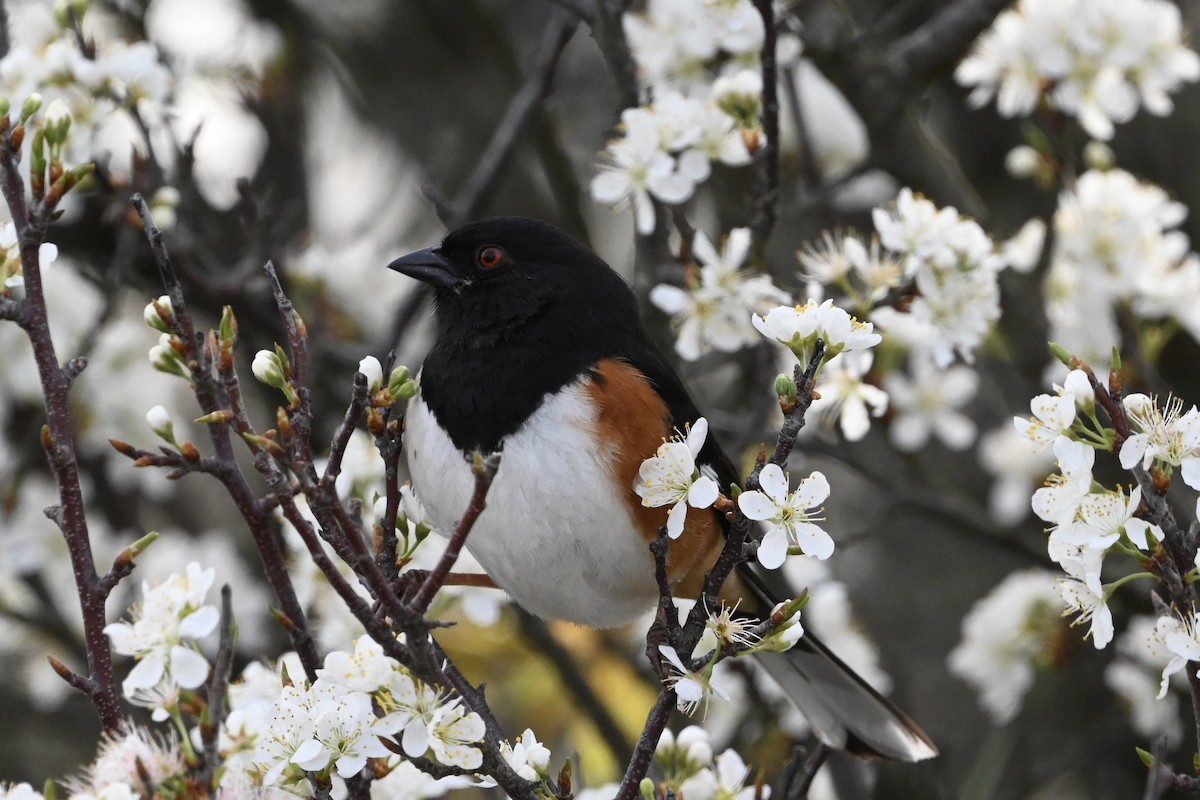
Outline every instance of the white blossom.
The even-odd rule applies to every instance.
[[[1024,116],[1032,112],[1039,98],[1045,97],[1055,109],[1077,117],[1091,137],[1111,139],[1114,123],[1128,122],[1142,105],[1154,115],[1166,115],[1173,109],[1169,94],[1200,77],[1200,58],[1183,44],[1181,15],[1177,6],[1164,0],[1021,0],[1014,7],[1000,14],[954,73],[957,82],[973,88],[970,101],[981,106],[996,96],[998,111],[1005,116]]]
[[[941,371],[923,357],[910,360],[912,379],[898,371],[889,373],[884,384],[893,409],[896,413],[889,430],[892,442],[899,450],[911,452],[923,448],[931,436],[935,436],[951,449],[961,450],[970,446],[975,439],[976,429],[974,422],[959,410],[975,396],[979,382],[979,374],[969,367],[955,365]]]
[[[801,481],[795,491],[790,491],[788,480],[782,469],[774,464],[766,464],[759,474],[761,490],[745,491],[738,496],[738,506],[749,519],[769,522],[768,529],[758,547],[758,559],[765,568],[772,569],[779,567],[792,549],[822,560],[827,559],[833,553],[834,541],[817,523],[824,521],[822,504],[829,497],[830,487],[823,473],[815,472]]]
[[[207,677],[210,666],[203,656],[183,642],[207,636],[216,626],[219,616],[215,606],[204,604],[205,596],[215,577],[214,568],[203,570],[195,561],[187,565],[186,574],[174,574],[156,587],[144,581],[142,588],[143,596],[141,607],[135,611],[131,622],[112,623],[104,629],[117,653],[137,657],[138,663],[123,682],[124,691],[130,695],[134,690],[152,688],[167,674],[183,688],[199,687]]]
[[[826,425],[838,424],[843,436],[849,441],[860,441],[869,432],[871,417],[881,417],[887,411],[889,403],[888,393],[863,379],[870,371],[874,355],[868,350],[840,354],[829,360],[822,371],[818,387],[820,397],[813,399],[810,409]]]
[[[660,445],[655,455],[643,461],[634,489],[646,507],[672,506],[667,522],[668,536],[678,538],[683,532],[687,506],[700,509],[709,507],[716,501],[719,491],[717,484],[711,477],[702,474],[696,462],[707,435],[708,426],[706,418],[701,417],[690,428],[685,436],[677,436]]]
[[[1034,683],[1036,659],[1051,649],[1061,632],[1060,611],[1062,604],[1053,574],[1044,570],[1029,570],[1011,574],[972,607],[962,621],[963,639],[947,658],[950,671],[968,682],[978,691],[981,704],[999,725],[1009,721],[1019,712],[1024,696]]]

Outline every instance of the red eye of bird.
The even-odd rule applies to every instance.
[[[479,266],[488,269],[498,266],[504,259],[506,254],[503,248],[493,245],[489,245],[481,248],[477,253],[476,259]]]

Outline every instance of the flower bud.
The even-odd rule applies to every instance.
[[[397,365],[391,372],[388,378],[388,391],[395,395],[399,394],[404,385],[411,382],[409,369],[403,365]]]
[[[170,323],[174,318],[172,305],[169,296],[163,294],[158,300],[147,305],[144,310],[144,320],[148,326],[165,334],[173,333]]]
[[[418,384],[412,380],[408,380],[394,390],[389,390],[393,398],[393,402],[406,401],[416,395],[419,389]]]
[[[1112,169],[1116,164],[1116,155],[1110,146],[1103,142],[1097,141],[1090,141],[1084,148],[1083,157],[1086,164],[1090,169],[1104,171]]]
[[[159,438],[172,445],[176,444],[174,437],[173,426],[173,421],[164,406],[160,405],[156,405],[149,410],[146,415],[146,420],[149,426]]]
[[[260,382],[273,387],[282,389],[286,383],[283,365],[274,351],[264,349],[257,352],[252,364],[252,373]]]
[[[41,94],[36,92],[29,95],[25,100],[22,105],[20,113],[20,119],[22,123],[26,121],[41,108],[43,100]]]
[[[70,110],[61,99],[55,99],[49,106],[44,115],[44,128],[46,140],[52,146],[52,152],[65,142],[72,123],[72,116]]]
[[[655,800],[655,785],[653,780],[647,777],[642,779],[639,785],[639,791],[644,800]]]
[[[793,378],[785,373],[781,373],[776,377],[774,386],[775,392],[781,403],[794,403],[797,397],[798,390]]]
[[[378,359],[373,356],[367,356],[360,361],[358,367],[358,372],[366,376],[368,384],[368,388],[371,393],[377,392],[382,388],[383,382],[382,367]]]
[[[222,317],[218,327],[218,333],[220,340],[224,342],[235,343],[238,331],[236,317],[235,317],[231,306],[225,306],[222,313]]]
[[[148,354],[149,359],[154,368],[165,373],[176,375],[192,382],[192,377],[190,372],[179,353],[175,349],[171,342],[172,336],[164,332],[160,337],[159,344],[151,348]]]

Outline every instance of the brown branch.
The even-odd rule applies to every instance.
[[[661,545],[662,535],[651,547],[656,563],[656,574],[660,589],[659,622],[667,634],[667,640],[683,660],[693,651],[704,630],[709,609],[720,607],[719,591],[735,567],[747,559],[747,544],[751,536],[751,524],[735,503],[729,515],[731,524],[725,544],[714,565],[706,572],[702,592],[681,629],[673,623],[674,607],[665,574],[665,550]],[[825,353],[824,341],[818,340],[807,365],[797,364],[793,372],[798,394],[795,403],[787,412],[769,461],[761,454],[746,483],[747,492],[760,488],[759,476],[766,463],[785,465],[812,401],[816,374]],[[633,800],[676,699],[675,692],[665,685],[649,716],[617,793],[617,800]],[[769,619],[762,630],[768,630],[780,623]],[[702,659],[700,664],[689,665],[691,670],[704,666]],[[652,627],[648,642],[657,629]]]
[[[219,628],[220,640],[207,695],[208,719],[200,727],[204,753],[204,762],[202,779],[203,785],[216,789],[217,770],[220,764],[219,743],[219,733],[226,717],[226,702],[229,682],[232,672],[235,652],[234,647],[232,605],[232,590],[226,583],[221,590],[221,604]]]
[[[231,431],[240,426],[247,429],[250,424],[240,403],[240,389],[232,359],[232,346],[221,351],[218,366],[225,382],[219,382],[213,374],[212,354],[206,348],[203,336],[196,330],[161,232],[154,223],[144,198],[138,193],[129,200],[138,214],[155,259],[164,288],[172,304],[173,328],[187,350],[196,399],[205,415],[219,411],[234,411],[235,422],[208,424],[217,464],[212,472],[223,485],[249,528],[267,579],[284,615],[289,619],[288,633],[310,681],[314,681],[321,661],[287,570],[268,505],[256,497],[237,463],[230,438]]]
[[[673,690],[664,688],[648,715],[642,734],[627,765],[626,770],[617,790],[615,800],[632,800],[639,796],[640,782],[645,776],[662,733],[677,702],[676,694]]]
[[[70,387],[77,370],[61,368],[51,336],[42,280],[39,249],[56,214],[56,204],[63,191],[55,191],[27,206],[24,181],[20,171],[20,137],[25,133],[22,125],[13,128],[8,117],[3,117],[3,133],[0,142],[0,188],[16,229],[25,287],[25,300],[15,305],[6,304],[30,340],[42,390],[47,422],[42,429],[41,441],[57,484],[59,503],[45,511],[58,526],[67,545],[80,604],[89,674],[81,683],[71,683],[87,692],[106,731],[115,732],[124,722],[107,639],[103,632],[106,622],[105,604],[110,591],[96,571],[81,486],[69,400]]]
[[[501,454],[496,451],[485,458],[477,456],[473,468],[475,483],[473,494],[449,541],[445,551],[435,568],[428,573],[423,582],[407,605],[413,614],[423,614],[444,582],[457,560],[473,526],[486,506],[486,498],[500,464]]]

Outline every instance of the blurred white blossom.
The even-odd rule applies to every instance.
[[[1184,44],[1180,10],[1167,0],[1021,0],[1014,7],[1000,14],[954,73],[958,82],[973,89],[970,99],[978,107],[996,98],[998,111],[1005,116],[1028,116],[1043,96],[1055,109],[1076,117],[1092,138],[1110,139],[1116,123],[1128,122],[1142,105],[1152,114],[1164,116],[1174,108],[1169,94],[1200,78],[1200,58]]]
[[[901,371],[890,372],[885,379],[884,385],[895,414],[889,429],[891,441],[898,449],[909,452],[922,449],[933,435],[952,450],[966,449],[974,442],[976,431],[975,423],[960,410],[976,396],[980,377],[973,369],[959,364],[940,371],[927,359],[918,357],[910,360],[911,379]]]
[[[997,724],[1004,724],[1017,715],[1025,695],[1032,686],[1038,665],[1050,663],[1064,626],[1060,618],[1063,605],[1056,588],[1056,579],[1052,572],[1037,569],[1012,573],[972,607],[962,621],[963,640],[948,656],[948,666],[951,672],[971,684],[979,694],[980,703]]]

